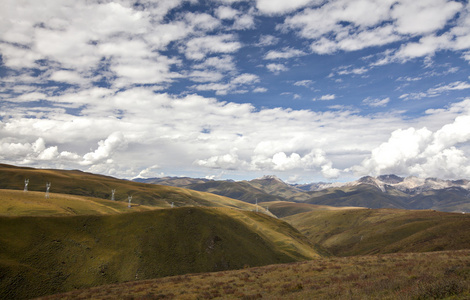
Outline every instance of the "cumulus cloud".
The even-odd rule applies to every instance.
[[[95,151],[87,153],[83,157],[82,165],[89,165],[96,164],[105,160],[109,159],[115,151],[126,147],[127,144],[123,135],[122,132],[113,132],[106,140],[102,140],[98,142],[99,147]]]
[[[360,174],[385,174],[389,173],[404,174],[412,174],[424,177],[434,177],[457,178],[470,176],[470,169],[468,166],[468,158],[464,151],[457,147],[463,143],[468,143],[470,140],[470,116],[458,116],[453,123],[445,125],[437,131],[433,132],[424,127],[420,129],[411,128],[404,130],[400,129],[392,132],[390,139],[371,151],[370,157],[366,158],[360,165],[353,168]]]

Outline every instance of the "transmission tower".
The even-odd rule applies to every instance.
[[[112,191],[111,200],[114,201],[115,201],[115,191],[117,190],[113,189],[112,189],[111,193]]]
[[[131,205],[132,195],[129,195],[128,198],[128,208],[131,208]]]
[[[29,191],[28,190],[29,179],[25,179],[24,193],[25,192]]]
[[[51,182],[47,182],[46,185],[46,191],[45,198],[48,199],[49,197],[49,191],[51,186]]]

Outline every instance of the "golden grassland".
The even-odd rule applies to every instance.
[[[403,253],[369,256],[358,256],[343,258],[322,258],[311,261],[274,265],[230,271],[186,275],[141,281],[134,281],[116,285],[109,285],[39,298],[44,300],[63,299],[275,299],[429,299],[470,299],[470,250],[427,253]]]
[[[0,216],[50,216],[97,215],[114,214],[139,211],[144,211],[158,209],[154,207],[132,204],[129,210],[128,203],[117,201],[105,200],[97,198],[55,193],[50,193],[46,200],[44,192],[38,192],[30,191],[26,192],[15,190],[0,190]]]
[[[470,249],[470,214],[450,213],[426,210],[374,209],[359,209],[354,210],[344,210],[312,211],[282,218],[296,228],[314,243],[322,246],[336,256],[344,256],[402,252],[417,252]]]

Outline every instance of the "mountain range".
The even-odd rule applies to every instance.
[[[207,192],[232,198],[251,203],[260,202],[285,201],[342,207],[347,206],[355,206],[371,208],[429,209],[450,212],[463,212],[470,211],[470,181],[465,179],[455,180],[446,180],[435,178],[402,177],[392,174],[375,177],[365,176],[355,181],[342,183],[329,183],[289,184],[272,175],[264,176],[260,178],[248,181],[222,181],[183,177],[174,177],[135,179],[140,182],[188,188],[194,190]]]

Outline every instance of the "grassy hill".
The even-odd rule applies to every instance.
[[[342,256],[402,252],[419,252],[445,250],[470,249],[470,222],[470,215],[466,214],[449,213],[426,210],[420,211],[389,209],[357,209],[349,210],[311,211],[283,218],[309,238],[312,242],[320,245],[330,251],[333,255]]]
[[[111,190],[115,189],[115,200],[119,201],[128,202],[128,195],[132,195],[132,203],[137,204],[167,208],[171,207],[172,202],[176,207],[187,206],[228,207],[250,210],[254,210],[255,206],[245,202],[209,193],[201,192],[175,187],[141,183],[113,178],[108,176],[98,175],[75,170],[59,170],[37,169],[13,166],[0,164],[0,189],[6,189],[19,190],[23,191],[24,187],[24,180],[29,179],[28,191],[36,191],[45,192],[46,188],[46,182],[51,182],[52,185],[50,190],[51,194],[56,193],[75,195],[105,199],[111,199]]]
[[[430,253],[422,253],[392,254],[376,256],[362,256],[343,258],[321,258],[316,261],[274,265],[234,271],[196,274],[142,281],[137,281],[82,290],[51,296],[46,299],[156,299],[328,299],[404,299],[470,299],[470,250]]]
[[[47,200],[44,192],[36,192],[30,191],[26,193],[22,191],[14,190],[0,190],[0,216],[46,216],[98,215],[152,210],[158,208],[154,207],[133,204],[129,210],[127,203],[96,198],[64,194],[51,193]]]
[[[319,257],[317,251],[313,249],[307,239],[291,226],[284,222],[260,213],[223,208],[184,207],[180,208],[105,215],[32,217],[0,217],[0,299],[22,299],[106,284],[191,273],[238,269],[248,266],[257,266],[314,259]]]

